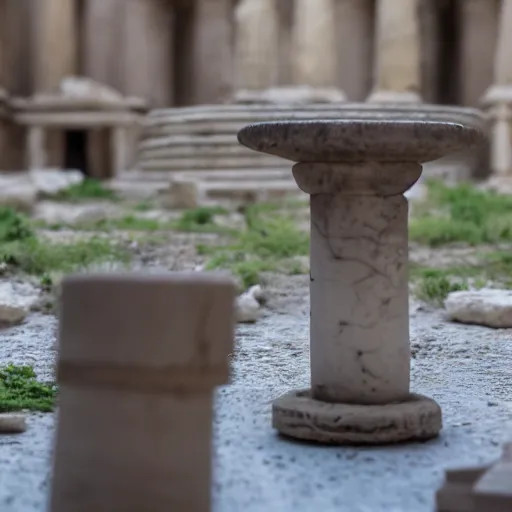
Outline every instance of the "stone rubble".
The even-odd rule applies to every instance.
[[[0,434],[16,434],[25,432],[27,428],[26,420],[26,416],[22,414],[15,414],[8,413],[4,414],[0,414]]]
[[[473,291],[458,291],[450,293],[445,301],[445,307],[449,319],[453,321],[469,324],[475,324],[495,328],[512,328],[512,290],[494,289],[482,289]]]
[[[81,183],[84,178],[81,172],[74,170],[48,169],[42,169],[19,173],[0,173],[0,207],[11,207],[20,211],[28,213],[32,212],[39,198],[43,196],[51,196],[74,185]]]
[[[236,299],[236,314],[235,318],[238,323],[255,323],[262,315],[261,305],[265,299],[265,295],[260,285],[254,285]]]
[[[39,295],[38,291],[31,285],[27,283],[13,283],[5,281],[0,283],[0,324],[7,325],[11,325],[21,323],[30,311],[32,307],[36,305]]]

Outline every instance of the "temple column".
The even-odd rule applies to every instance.
[[[335,21],[337,29],[337,62],[336,71],[337,75],[336,82],[346,94],[350,101],[363,101],[371,90],[372,82],[373,30],[373,0],[339,0],[336,4]]]
[[[277,86],[279,81],[279,14],[277,8],[276,0],[241,0],[235,11],[235,84],[237,89],[259,90]]]
[[[495,0],[465,0],[458,3],[461,32],[460,46],[459,99],[461,104],[469,106],[477,106],[482,96],[493,81],[494,65],[498,27],[499,5]]]
[[[82,74],[94,80],[122,91],[123,87],[123,75],[122,71],[123,63],[123,25],[124,17],[119,15],[123,12],[126,0],[88,0],[84,3],[83,20],[83,31],[82,54],[81,58],[83,65]]]
[[[192,32],[189,38],[190,47],[186,49],[191,63],[191,76],[189,80],[190,89],[188,102],[194,104],[220,103],[231,95],[233,84],[233,74],[232,7],[232,0],[196,0],[193,11],[190,29]]]
[[[124,0],[124,14],[123,37],[124,57],[123,62],[124,94],[144,98],[152,108],[168,107],[173,105],[174,96],[173,85],[173,12],[168,3],[160,0]]]
[[[75,29],[76,11],[76,0],[45,0],[33,2],[34,38],[33,42],[34,60],[34,83],[36,92],[48,92],[58,87],[63,77],[77,74],[77,34]]]
[[[368,100],[369,102],[382,103],[394,102],[417,103],[421,102],[421,66],[420,43],[420,31],[417,0],[377,0],[374,75],[374,89]]]
[[[295,0],[295,11],[293,33],[293,42],[294,46],[293,57],[293,75],[295,84],[323,88],[333,87],[337,84],[338,73],[337,42],[336,34],[337,32],[334,0]]]
[[[34,29],[32,44],[33,54],[33,84],[35,93],[46,93],[57,89],[64,78],[78,74],[77,46],[76,13],[77,4],[76,0],[45,0],[33,2],[32,22]],[[46,165],[62,167],[64,163],[64,135],[62,131],[47,130],[47,144],[48,158]]]
[[[505,176],[512,179],[512,60],[510,56],[512,45],[512,0],[502,0],[497,43],[494,62],[494,79],[493,83],[484,94],[483,103],[488,109],[492,123],[491,144],[491,171],[498,176]]]

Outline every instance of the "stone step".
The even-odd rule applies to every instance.
[[[194,136],[186,135],[176,135],[167,137],[151,139],[147,139],[139,145],[139,151],[143,151],[156,148],[178,146],[190,146],[223,145],[236,143],[239,144],[235,135],[210,135],[206,136],[198,135]]]
[[[265,113],[270,112],[294,112],[302,110],[319,112],[337,110],[354,110],[359,112],[370,111],[375,111],[379,109],[379,105],[366,103],[348,103],[322,103],[305,105],[287,104],[278,105],[272,104],[247,105],[243,104],[226,104],[204,105],[185,107],[157,109],[151,110],[147,117],[148,120],[154,120],[193,115],[214,115],[220,113],[230,114],[239,112],[256,113],[261,112]],[[483,113],[478,109],[468,107],[428,104],[423,104],[419,105],[418,104],[388,104],[385,106],[386,110],[392,109],[397,112],[406,112],[404,113],[423,111],[459,114],[483,116]]]
[[[256,152],[254,156],[239,157],[235,156],[231,158],[224,157],[218,158],[180,158],[158,159],[141,159],[138,166],[144,171],[167,170],[169,171],[174,170],[178,171],[191,170],[237,169],[261,167],[274,168],[289,168],[289,164],[286,160],[275,157],[260,156]]]
[[[229,158],[233,156],[251,156],[254,152],[238,143],[235,138],[230,145],[212,145],[190,146],[183,145],[148,149],[139,152],[139,158],[142,160],[155,159],[194,158]]]
[[[385,116],[400,117],[411,116],[415,119],[424,117],[433,118],[475,118],[480,121],[484,121],[483,113],[478,110],[469,108],[465,109],[434,105],[389,105],[384,109],[368,104],[354,104],[348,103],[334,106],[330,104],[319,106],[280,108],[265,108],[229,110],[224,109],[214,110],[203,110],[169,109],[167,115],[156,115],[152,113],[146,117],[142,123],[143,126],[159,126],[169,124],[212,121],[247,121],[259,119],[288,118],[298,119],[302,116],[317,118],[327,115],[331,118],[332,116],[348,117],[357,115],[358,119],[362,117]]]
[[[291,177],[287,180],[265,181],[259,180],[253,181],[235,182],[230,180],[222,181],[215,181],[177,180],[172,183],[167,192],[161,194],[165,206],[169,208],[194,208],[210,204],[251,204],[257,202],[273,202],[289,197],[308,197],[297,186]]]

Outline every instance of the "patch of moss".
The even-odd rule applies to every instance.
[[[38,381],[36,374],[31,366],[18,366],[11,364],[0,368],[0,413],[19,411],[24,410],[44,412],[50,412],[54,409],[57,392],[57,387],[55,383],[43,383]]]

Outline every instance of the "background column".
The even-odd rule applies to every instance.
[[[374,15],[373,0],[338,0],[336,4],[335,19],[337,30],[336,47],[337,59],[336,74],[337,72],[336,83],[345,93],[350,101],[363,101],[370,92],[372,85],[372,65],[374,49]]]
[[[336,32],[337,32],[334,0],[295,0],[295,10],[293,34],[294,55],[293,67],[294,81],[295,85],[305,85],[323,88],[335,86],[338,78],[338,64]]]
[[[258,90],[277,86],[279,79],[279,17],[275,0],[241,0],[235,11],[235,84],[237,89]]]
[[[420,102],[421,75],[420,35],[417,0],[377,0],[374,76],[374,90],[367,101],[374,102],[404,102],[413,103]]]
[[[196,0],[190,25],[191,35],[187,38],[190,46],[184,49],[186,57],[190,63],[190,71],[191,75],[189,81],[190,88],[188,103],[195,104],[220,103],[229,98],[233,87],[233,13],[231,0]]]

